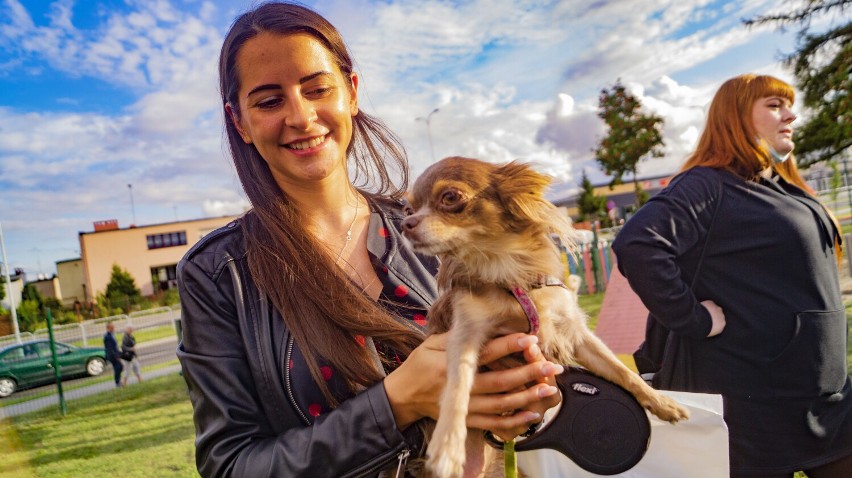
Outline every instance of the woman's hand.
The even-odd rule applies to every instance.
[[[480,357],[480,366],[521,351],[528,364],[509,369],[477,373],[471,394],[467,423],[468,427],[490,430],[496,435],[504,439],[510,439],[526,431],[532,423],[540,422],[545,411],[559,403],[561,398],[555,385],[555,376],[563,372],[563,366],[545,361],[537,344],[537,337],[519,333],[496,338],[487,343],[483,348]],[[386,392],[398,426],[403,429],[423,417],[438,418],[440,395],[446,382],[446,356],[447,334],[437,334],[429,337],[393,372],[384,381]],[[527,388],[526,384],[536,382],[534,386]]]
[[[706,337],[712,337],[720,334],[725,329],[726,323],[725,315],[721,307],[711,300],[705,300],[700,303],[707,309],[710,314],[712,322],[711,330]]]
[[[437,418],[438,414],[440,396],[447,379],[446,369],[447,363],[446,352],[448,333],[429,335],[384,381],[385,390],[398,427],[401,431],[423,417]]]
[[[540,422],[547,410],[561,403],[561,395],[556,385],[555,376],[562,373],[564,369],[562,365],[549,362],[544,358],[538,345],[538,337],[524,334],[512,334],[491,340],[483,349],[480,358],[480,364],[486,364],[517,352],[522,352],[528,364],[505,370],[481,372],[475,377],[466,425],[472,428],[488,430],[504,440],[510,440],[527,431],[532,424]],[[527,388],[528,383],[536,383]]]

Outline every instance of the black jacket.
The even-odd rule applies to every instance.
[[[688,366],[695,392],[721,393],[725,398],[725,414],[730,433],[732,469],[741,473],[784,472],[829,461],[852,451],[852,390],[846,367],[847,339],[846,315],[840,293],[835,252],[836,229],[821,204],[781,178],[747,181],[722,170],[698,167],[681,174],[626,222],[613,244],[619,268],[651,314],[671,330],[680,334],[686,346],[682,365]],[[704,300],[714,300],[724,311],[727,325],[721,334],[707,339],[711,323],[708,311],[699,303]]]
[[[248,272],[241,222],[237,220],[206,236],[190,250],[178,266],[178,277],[182,306],[182,339],[178,353],[193,405],[196,430],[196,459],[199,472],[206,477],[309,477],[374,476],[381,470],[392,466],[420,445],[415,426],[403,433],[397,427],[382,383],[376,384],[344,402],[337,408],[311,422],[293,397],[295,387],[316,387],[312,381],[293,382],[288,365],[294,342],[279,312],[271,308],[258,291]],[[398,225],[404,217],[401,203],[372,199],[371,235],[376,221],[381,221],[389,235],[382,262],[407,284],[409,290],[425,305],[430,304],[438,292],[433,277],[437,267],[436,260],[417,255],[402,243]]]

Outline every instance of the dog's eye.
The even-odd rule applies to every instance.
[[[406,205],[403,210],[403,211],[406,216],[410,216],[411,215],[415,212],[413,207],[409,205]]]
[[[450,189],[443,192],[440,198],[440,202],[442,206],[446,207],[450,207],[455,206],[462,200],[462,195],[458,190],[454,189]]]

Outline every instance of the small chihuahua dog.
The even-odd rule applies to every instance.
[[[449,332],[447,382],[441,397],[439,418],[427,447],[426,469],[439,478],[458,478],[472,471],[465,468],[466,447],[485,446],[481,433],[468,433],[466,423],[470,394],[482,345],[494,337],[517,332],[537,334],[542,352],[548,360],[562,364],[578,363],[597,375],[621,386],[633,395],[642,406],[661,419],[673,423],[688,417],[688,412],[673,400],[657,392],[621,362],[587,327],[586,316],[577,304],[576,283],[573,289],[563,286],[556,278],[564,277],[564,267],[552,235],[558,236],[564,245],[573,247],[576,243],[570,218],[545,199],[543,194],[551,179],[518,162],[498,165],[470,158],[450,157],[431,165],[415,182],[411,198],[413,213],[402,222],[403,234],[417,252],[439,256],[441,262],[437,276],[439,296],[428,313],[430,333]]]

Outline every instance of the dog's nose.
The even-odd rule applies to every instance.
[[[403,230],[412,230],[420,223],[420,218],[416,216],[412,215],[405,218],[402,222],[402,226]]]

